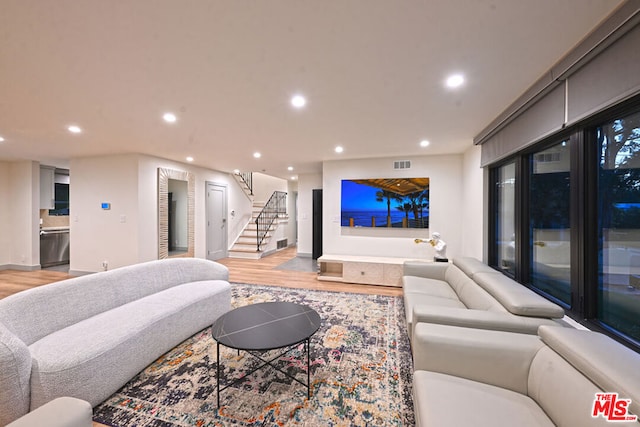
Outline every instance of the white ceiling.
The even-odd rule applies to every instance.
[[[146,0],[116,1],[94,0],[0,0],[0,137],[0,160],[30,159],[59,166],[68,165],[69,158],[117,153],[145,153],[183,162],[192,155],[197,165],[223,171],[260,171],[281,177],[321,171],[322,160],[458,153],[472,146],[472,138],[621,3],[617,0],[241,0]],[[443,82],[451,72],[464,72],[467,84],[456,90],[445,89]],[[303,93],[309,101],[304,110],[293,110],[288,101],[294,93]],[[169,126],[160,118],[165,111],[176,112],[179,122]],[[77,123],[84,133],[71,135],[65,127]],[[422,138],[432,141],[428,148],[418,147]],[[339,156],[333,150],[337,144],[345,147]],[[263,158],[253,159],[253,151],[260,151]]]

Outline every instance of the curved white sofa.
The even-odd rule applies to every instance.
[[[85,400],[95,407],[161,355],[190,336],[210,325],[221,315],[231,309],[231,293],[227,267],[204,259],[181,258],[148,262],[62,281],[21,292],[0,300],[0,425],[4,425],[58,397],[69,396]]]

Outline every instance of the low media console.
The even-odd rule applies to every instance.
[[[391,286],[401,287],[401,280],[403,269],[403,263],[411,259],[406,258],[340,255],[324,255],[318,258],[318,280],[349,283]]]

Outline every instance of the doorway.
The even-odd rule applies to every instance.
[[[217,260],[228,256],[228,250],[227,243],[228,239],[227,222],[227,185],[211,182],[206,182],[206,211],[207,227],[206,236],[207,254],[206,258],[210,260]]]
[[[312,192],[313,229],[312,236],[312,259],[316,259],[323,255],[323,251],[322,236],[323,232],[322,225],[322,189],[313,189]]]

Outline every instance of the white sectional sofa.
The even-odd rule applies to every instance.
[[[604,335],[592,331],[546,326],[540,326],[538,335],[533,335],[424,323],[415,325],[412,345],[415,369],[413,383],[414,405],[417,426],[457,427],[461,426],[492,427],[560,426],[577,427],[623,425],[640,426],[638,422],[609,422],[602,406],[592,417],[596,394],[605,392],[618,393],[618,399],[631,399],[630,403],[617,415],[631,417],[640,415],[640,355]]]
[[[454,259],[452,263],[410,261],[404,262],[402,283],[408,332],[411,339],[416,324],[421,322],[534,334],[540,325],[567,326],[562,320],[565,314],[562,307],[551,302],[476,259],[467,257]]]
[[[58,282],[15,294],[0,301],[0,425],[4,425],[58,397],[69,396],[85,400],[94,407],[112,394],[139,372],[168,350],[198,331],[210,325],[221,315],[231,309],[231,294],[227,268],[221,264],[201,259],[181,258],[148,262]]]

